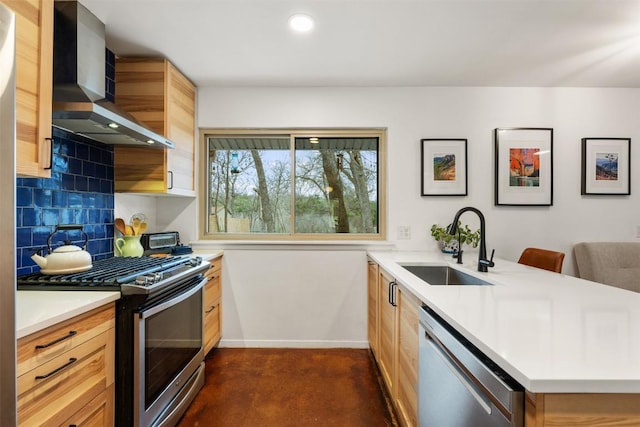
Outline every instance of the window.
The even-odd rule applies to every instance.
[[[302,131],[208,130],[202,132],[206,163],[206,184],[204,188],[206,204],[204,211],[203,238],[291,239],[303,238],[322,239],[383,239],[384,235],[383,160],[385,131],[380,129],[362,130],[306,130]]]

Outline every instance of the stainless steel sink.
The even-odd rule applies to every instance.
[[[432,285],[471,285],[475,286],[492,285],[491,283],[447,266],[408,265],[400,265],[404,268],[419,278]]]

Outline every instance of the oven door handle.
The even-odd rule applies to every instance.
[[[140,319],[145,319],[172,306],[177,304],[187,299],[195,294],[204,288],[204,286],[207,282],[207,278],[203,277],[201,281],[187,291],[181,293],[175,297],[162,303],[158,305],[143,311],[139,313]]]

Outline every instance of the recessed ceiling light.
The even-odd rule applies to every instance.
[[[113,123],[109,123],[108,126],[111,128],[115,129],[119,127],[118,124],[111,122]]]
[[[314,26],[314,22],[312,18],[308,15],[304,14],[295,14],[290,17],[288,21],[290,26],[294,31],[301,32],[307,32],[311,30]]]

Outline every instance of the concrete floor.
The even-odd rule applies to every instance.
[[[178,426],[282,427],[293,426],[385,427],[397,425],[386,396],[381,387],[378,371],[368,349],[238,349],[222,348],[212,350],[206,358],[206,376],[205,385],[184,415]]]

